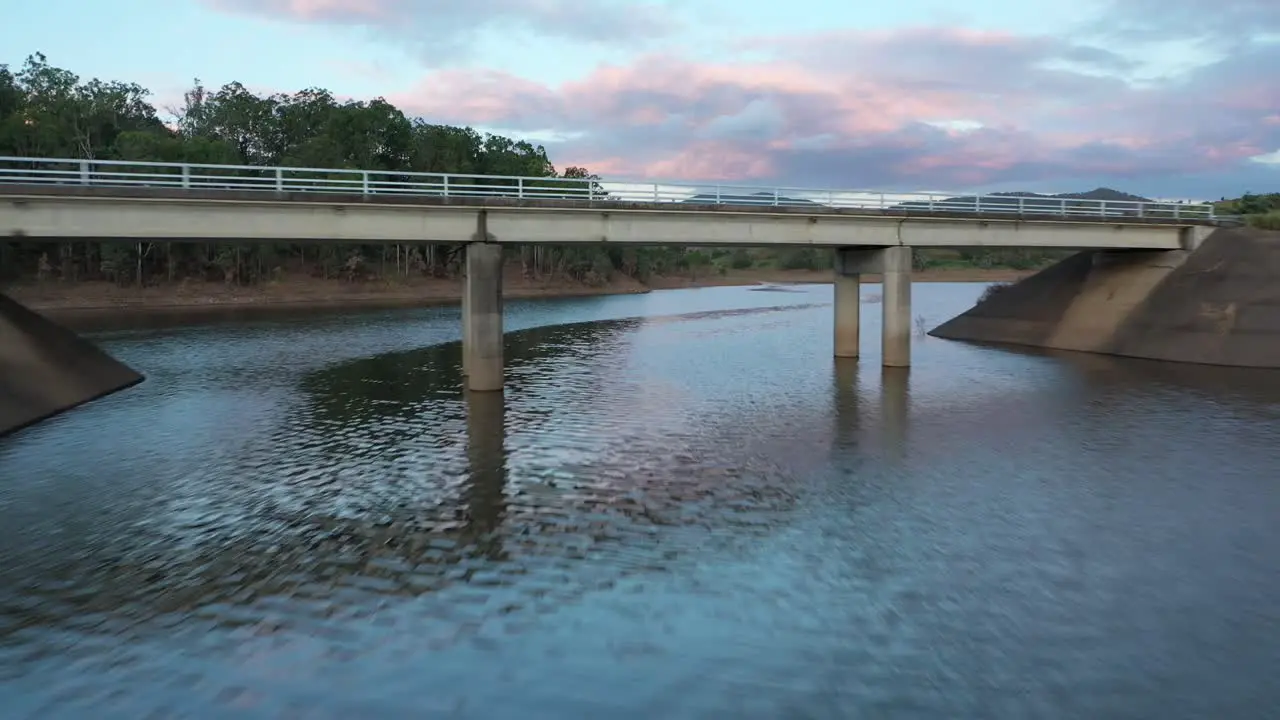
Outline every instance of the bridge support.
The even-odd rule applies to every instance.
[[[0,437],[4,435],[141,382],[143,377],[73,332],[28,309],[4,294],[0,294]]]
[[[858,273],[845,274],[840,271],[841,256],[850,251],[837,251],[837,270],[834,280],[834,356],[838,358],[858,358],[860,353],[860,304],[861,282]]]
[[[861,274],[880,274],[882,279],[882,365],[886,367],[909,367],[911,359],[911,292],[912,248],[902,246],[873,249],[837,249],[835,264],[835,357],[858,357],[860,352],[859,342],[860,278]]]
[[[504,383],[502,269],[502,246],[496,243],[472,242],[466,247],[466,273],[463,304],[463,366],[468,390],[481,392],[502,391]]]

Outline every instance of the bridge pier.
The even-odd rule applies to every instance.
[[[472,242],[466,247],[466,272],[463,303],[463,366],[468,390],[482,392],[501,391],[504,386],[502,267],[503,263],[502,246],[496,243]]]
[[[840,258],[846,251],[837,250],[837,270],[834,280],[834,356],[838,358],[858,358],[860,354],[860,302],[861,282],[858,273],[846,274],[839,271]]]
[[[894,246],[885,248],[865,249],[840,249],[836,251],[835,265],[835,304],[834,353],[836,357],[860,357],[859,324],[861,274],[879,274],[882,278],[882,365],[886,367],[909,367],[911,359],[911,291],[912,247]]]

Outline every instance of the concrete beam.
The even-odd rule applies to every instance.
[[[369,242],[410,243],[414,242],[465,243],[472,239],[480,210],[467,208],[433,208],[429,213],[415,206],[310,203],[189,201],[179,200],[39,198],[28,200],[0,199],[0,236],[61,239],[116,239],[145,242],[190,241]]]
[[[499,243],[594,244],[611,243],[653,245],[882,247],[891,246],[944,247],[1038,247],[1094,249],[1183,249],[1185,224],[1018,219],[889,217],[881,213],[815,211],[805,214],[765,207],[740,210],[622,209],[539,207],[498,207],[428,204],[278,200],[209,200],[101,197],[0,195],[0,235],[36,240],[113,239],[136,241],[420,242],[470,243],[480,214],[488,215],[489,240]]]
[[[480,392],[502,391],[504,385],[504,346],[502,276],[502,246],[494,243],[472,242],[466,247],[466,275],[464,289],[464,313],[463,362],[468,390]]]

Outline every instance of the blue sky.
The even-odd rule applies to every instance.
[[[543,141],[557,165],[581,164],[610,177],[718,181],[842,188],[1071,190],[1106,185],[1150,195],[1201,197],[1280,189],[1280,110],[1280,3],[1273,0],[1078,0],[1074,2],[899,0],[883,3],[824,0],[434,0],[43,0],[8,16],[0,40],[13,66],[34,50],[86,77],[133,80],[153,89],[157,107],[175,106],[193,77],[215,87],[235,79],[266,93],[319,85],[353,98],[387,97],[409,112],[436,121],[468,124]]]

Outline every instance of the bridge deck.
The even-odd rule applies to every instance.
[[[465,243],[479,241],[514,244],[615,244],[705,246],[922,247],[1018,247],[1175,250],[1195,243],[1191,235],[1209,232],[1203,219],[1002,212],[982,213],[921,208],[850,208],[815,205],[736,205],[567,198],[522,198],[489,194],[478,196],[153,187],[80,186],[53,184],[0,184],[0,235],[36,240],[114,239],[141,242],[212,242]]]
[[[1030,207],[1020,210],[1010,202],[1007,210],[948,209],[946,201],[937,203],[934,209],[923,207],[833,207],[819,204],[805,205],[775,205],[765,202],[754,204],[741,203],[651,202],[612,199],[530,198],[495,196],[441,196],[409,194],[223,189],[189,189],[142,186],[84,186],[68,184],[0,184],[0,196],[10,202],[42,198],[69,198],[174,201],[250,204],[294,204],[336,206],[363,205],[430,208],[586,211],[611,211],[639,213],[747,215],[816,218],[893,218],[1008,222],[1017,221],[1058,224],[1163,226],[1167,227],[1216,226],[1225,224],[1222,218],[1140,216],[1128,209],[1088,214],[1061,213],[1046,207],[1049,203],[1038,199],[1027,199]]]

